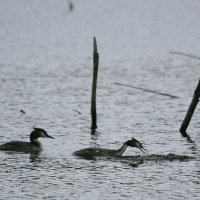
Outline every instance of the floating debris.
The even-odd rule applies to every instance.
[[[25,111],[21,109],[20,112],[23,114],[27,113]]]
[[[80,115],[81,113],[81,112],[75,109],[72,110],[74,111]]]

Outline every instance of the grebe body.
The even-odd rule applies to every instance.
[[[52,136],[48,135],[46,131],[44,129],[38,128],[34,128],[30,135],[30,142],[20,141],[12,141],[5,143],[1,145],[0,146],[0,150],[5,151],[11,151],[26,152],[41,151],[43,149],[42,146],[41,142],[39,141],[38,140],[39,137],[46,138],[50,138],[55,139]]]
[[[128,146],[133,147],[139,148],[144,154],[144,152],[143,150],[147,151],[146,150],[141,143],[137,140],[133,138],[131,139],[133,140],[129,140],[124,143],[121,148],[117,149],[118,150],[112,149],[94,148],[87,148],[79,150],[74,152],[73,155],[86,157],[101,156],[122,156],[123,154],[126,150]]]

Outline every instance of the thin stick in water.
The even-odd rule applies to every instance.
[[[97,128],[97,123],[96,106],[96,93],[97,83],[98,69],[99,59],[99,55],[97,51],[97,46],[96,39],[94,36],[93,41],[93,79],[92,88],[91,105],[91,114],[92,122],[91,129],[94,130]]]

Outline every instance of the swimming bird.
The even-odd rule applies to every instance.
[[[131,139],[133,140],[129,140],[124,143],[121,148],[117,149],[118,150],[112,149],[94,148],[87,148],[79,150],[74,152],[73,155],[86,157],[99,156],[122,156],[123,152],[124,153],[128,146],[133,147],[139,148],[144,154],[145,152],[143,150],[147,151],[139,141],[133,138]]]
[[[30,142],[20,141],[12,141],[5,143],[1,145],[0,146],[0,150],[5,151],[13,151],[24,152],[28,152],[41,151],[43,149],[42,146],[41,142],[37,140],[40,137],[46,138],[50,138],[55,139],[52,136],[48,135],[46,131],[44,129],[38,128],[34,128],[30,135]]]

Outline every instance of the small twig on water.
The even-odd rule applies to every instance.
[[[82,113],[75,109],[72,110],[78,113],[78,114],[82,114]]]
[[[23,114],[27,113],[25,111],[21,109],[20,112]]]

